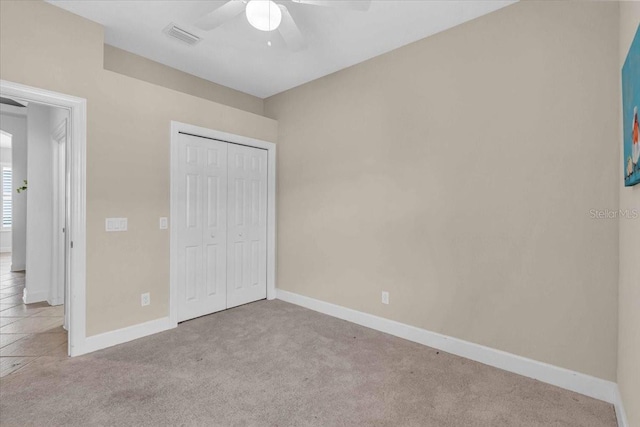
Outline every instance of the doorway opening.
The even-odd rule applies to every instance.
[[[0,284],[0,322],[0,334],[7,345],[0,349],[1,375],[6,375],[34,361],[41,356],[68,355],[67,325],[64,320],[66,308],[64,303],[67,253],[64,245],[66,224],[66,148],[68,109],[8,98],[3,98],[0,104],[0,128],[3,132],[2,162],[2,223],[3,251]]]
[[[85,352],[85,243],[86,239],[85,164],[86,129],[86,101],[79,98],[0,80],[0,124],[4,142],[10,134],[10,150],[2,149],[2,237],[0,261],[0,334],[2,339],[0,352],[3,376],[20,369],[24,369],[43,356],[74,356]]]

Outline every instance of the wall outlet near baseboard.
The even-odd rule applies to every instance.
[[[150,300],[150,293],[145,293],[141,294],[141,306],[146,306],[150,305],[151,301]]]
[[[381,302],[384,304],[389,304],[389,292],[385,291],[382,291]]]

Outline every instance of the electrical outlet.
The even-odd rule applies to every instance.
[[[145,293],[141,294],[141,306],[146,306],[150,305],[151,302],[150,297],[150,293]]]
[[[383,304],[389,304],[389,292],[383,291],[382,294],[381,300]]]

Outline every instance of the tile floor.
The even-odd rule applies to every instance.
[[[25,280],[24,272],[10,272],[11,258],[10,254],[2,253],[0,257],[0,378],[22,369],[27,369],[30,363],[42,357],[64,357],[67,353],[67,333],[62,327],[64,319],[64,306],[50,306],[45,302],[27,305],[22,302],[22,298]]]

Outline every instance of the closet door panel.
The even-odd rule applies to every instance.
[[[177,217],[173,222],[173,226],[178,228],[178,320],[183,321],[221,310],[226,308],[226,234],[227,144],[181,134],[179,142],[178,170],[179,190],[179,207]]]
[[[266,287],[267,183],[267,154],[266,150],[230,144],[228,151],[229,166],[228,173],[229,184],[228,197],[229,202],[228,247],[227,308],[266,298]]]
[[[226,308],[226,244],[227,222],[227,165],[226,152],[227,144],[215,141],[210,141],[215,144],[206,143],[205,178],[206,183],[204,206],[205,223],[203,239],[205,247],[205,293],[214,300],[216,311]]]

